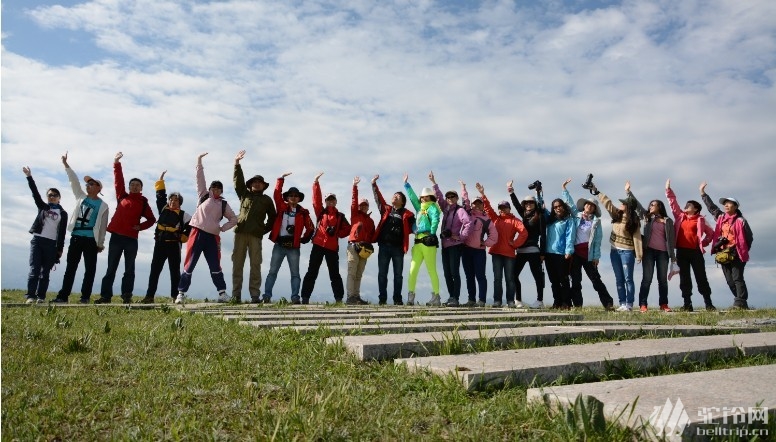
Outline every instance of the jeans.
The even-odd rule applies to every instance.
[[[515,272],[516,299],[522,302],[522,292],[519,277],[526,263],[528,263],[536,285],[537,295],[537,301],[543,301],[543,290],[545,286],[545,277],[539,252],[534,253],[516,253]]]
[[[462,263],[466,280],[469,301],[477,301],[477,288],[479,288],[479,301],[486,302],[487,288],[486,269],[487,257],[487,253],[485,249],[475,248],[464,246],[462,257]]]
[[[31,241],[27,290],[26,298],[37,298],[41,300],[45,299],[49,283],[49,274],[57,259],[56,241],[45,237],[34,235]]]
[[[309,299],[313,291],[320,267],[325,258],[327,266],[332,289],[335,301],[342,301],[344,294],[343,282],[339,270],[339,254],[337,250],[330,250],[316,244],[313,244],[309,259],[308,268],[303,281],[301,293],[303,299]]]
[[[669,256],[668,252],[654,249],[648,247],[644,249],[642,263],[643,273],[639,293],[639,306],[645,306],[649,304],[647,300],[655,269],[657,269],[658,289],[659,296],[658,305],[668,305],[668,282],[667,277],[669,261]]]
[[[705,263],[703,254],[699,249],[677,248],[676,251],[677,263],[680,269],[679,278],[680,276],[680,288],[685,305],[692,305],[691,298],[693,287],[691,276],[691,269],[694,274],[698,287],[698,291],[703,297],[706,304],[711,304],[711,289],[709,285],[705,269]]]
[[[403,267],[404,251],[401,245],[396,246],[385,243],[379,243],[378,250],[378,278],[379,302],[383,303],[387,302],[387,295],[388,273],[389,265],[393,264],[393,299],[394,303],[402,300],[402,296],[401,292],[403,284]]]
[[[232,257],[233,266],[232,273],[232,280],[233,284],[232,293],[232,298],[236,300],[240,299],[243,286],[243,276],[246,257],[249,259],[249,294],[254,301],[261,295],[261,286],[262,278],[261,274],[262,254],[262,238],[252,235],[244,233],[235,233]]]
[[[599,297],[601,304],[605,307],[609,307],[613,305],[613,299],[610,295],[605,285],[602,280],[596,264],[580,256],[575,254],[572,258],[570,271],[571,281],[570,297],[574,307],[580,307],[583,305],[582,288],[581,284],[582,278],[582,269],[584,269],[586,274],[591,282]]]
[[[288,248],[275,244],[272,250],[272,254],[270,263],[270,267],[265,282],[264,299],[269,301],[272,297],[273,289],[277,278],[277,274],[284,259],[287,259],[291,276],[291,300],[298,300],[301,281],[299,270],[300,252],[300,248]]]
[[[93,284],[96,272],[97,256],[98,253],[96,240],[94,238],[76,235],[72,235],[68,247],[66,268],[61,289],[58,293],[57,298],[67,301],[71,293],[75,277],[82,255],[85,263],[84,274],[81,289],[81,300],[89,300],[92,294]]]
[[[165,261],[167,261],[170,275],[170,297],[175,298],[177,294],[177,290],[180,278],[181,272],[180,266],[181,262],[181,246],[179,242],[165,241],[156,241],[154,247],[148,285],[146,296],[151,297],[155,295],[157,290],[159,277],[163,269]]]
[[[138,250],[138,239],[114,233],[111,234],[108,251],[108,265],[106,274],[102,280],[100,296],[104,299],[110,299],[113,294],[113,285],[120,260],[123,254],[125,267],[121,283],[121,296],[130,296],[134,290],[135,268],[135,261]]]
[[[610,257],[615,275],[619,304],[633,306],[635,295],[635,286],[633,277],[635,262],[635,251],[612,248],[610,253]]]
[[[548,276],[551,283],[551,287],[553,296],[553,307],[571,307],[570,283],[569,279],[570,267],[570,262],[565,257],[565,255],[549,253],[545,255],[545,264],[547,268]]]
[[[465,246],[461,244],[442,248],[442,256],[443,272],[448,293],[451,299],[459,300],[461,287],[461,280],[460,269],[463,250]]]
[[[506,282],[506,299],[507,303],[514,302],[515,292],[515,285],[514,272],[515,258],[494,254],[492,256],[492,264],[494,276],[494,302],[501,303],[503,298],[502,277]]]

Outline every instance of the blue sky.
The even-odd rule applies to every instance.
[[[480,180],[493,201],[505,198],[505,182],[513,178],[521,195],[535,178],[544,181],[546,197],[558,196],[563,179],[573,177],[572,196],[582,196],[581,182],[592,171],[601,190],[620,197],[627,179],[640,199],[662,198],[667,177],[681,200],[699,199],[698,184],[707,179],[711,196],[736,196],[755,233],[755,244],[746,270],[752,306],[774,305],[776,233],[769,222],[776,214],[768,194],[774,183],[776,4],[770,1],[636,1],[520,2],[500,1],[278,2],[244,1],[195,2],[102,0],[77,2],[3,1],[2,13],[2,288],[24,287],[30,226],[35,210],[20,169],[28,164],[40,186],[61,187],[67,211],[74,205],[59,158],[67,150],[75,172],[101,177],[107,184],[105,199],[115,207],[115,197],[110,188],[112,155],[123,150],[126,175],[141,177],[148,197],[158,173],[167,169],[168,188],[182,191],[191,210],[196,154],[207,151],[206,178],[231,182],[233,156],[243,147],[249,151],[243,164],[246,174],[260,173],[269,181],[291,170],[288,183],[309,191],[314,174],[324,170],[323,189],[340,195],[340,208],[347,213],[352,177],[379,174],[385,194],[399,190],[404,171],[418,190],[428,184],[427,173],[433,169],[442,188],[457,188],[459,178],[471,187]],[[141,234],[135,293],[144,294],[152,246],[151,231]],[[706,259],[715,302],[724,307],[733,301],[719,269]],[[195,271],[196,297],[214,295],[206,270]],[[364,282],[364,296],[376,300],[376,262],[369,263]],[[230,274],[231,232],[224,235],[223,268]],[[615,292],[610,263],[605,258],[601,268],[610,291]],[[320,300],[331,298],[324,272],[317,283]],[[680,304],[678,282],[671,281],[670,303]],[[53,272],[51,290],[58,290],[64,265]],[[597,304],[596,294],[585,285],[585,304]],[[525,284],[524,299],[534,300],[533,284]],[[98,278],[104,274],[105,256],[100,256]],[[278,290],[288,278],[285,267],[279,277]],[[265,241],[265,275],[271,244]],[[423,275],[420,293],[431,291]],[[227,189],[226,197],[235,202],[234,190]],[[302,272],[309,249],[303,249]]]

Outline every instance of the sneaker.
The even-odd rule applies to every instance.
[[[45,303],[45,299],[43,298],[37,298],[35,302],[38,304],[41,304]]]
[[[451,297],[444,303],[444,306],[449,307],[459,307],[460,305],[458,300]]]
[[[501,308],[502,306],[502,302],[500,301],[495,301],[492,305],[493,308]]]
[[[639,309],[641,313],[646,313],[648,311],[648,307],[645,305],[641,305]]]
[[[694,312],[692,304],[684,304],[684,305],[681,309],[682,311],[687,312]]]
[[[185,293],[181,292],[179,292],[174,302],[175,304],[179,304],[181,305],[185,304]]]
[[[131,304],[132,300],[132,294],[123,294],[122,296],[121,294],[122,303],[125,304]]]
[[[302,298],[301,301],[303,305],[309,305],[309,298]]]
[[[527,308],[527,307],[522,301],[517,300],[514,304],[515,304],[515,308]]]
[[[476,306],[481,308],[486,306],[486,302],[482,301],[478,301],[476,305]]]
[[[615,311],[621,312],[630,311],[630,310],[625,304],[621,304],[617,310]]]
[[[94,300],[94,304],[110,304],[111,302],[112,301],[108,298],[98,297],[100,298],[98,298]]]
[[[142,304],[153,304],[154,302],[154,297],[152,296],[146,296],[139,302]]]
[[[90,300],[90,298],[81,298],[80,300],[79,298],[79,303],[82,304],[89,304]],[[65,302],[67,302],[66,300]]]
[[[512,302],[508,302],[507,304],[507,308],[516,308],[516,304],[513,300]]]
[[[343,305],[343,302],[341,298],[335,298],[335,303],[333,304],[338,305]]]
[[[429,306],[437,306],[437,307],[441,306],[441,301],[440,296],[441,295],[432,293],[432,296],[430,300],[426,305]]]
[[[291,299],[291,303],[295,305],[301,305],[301,298],[298,296],[292,296]]]
[[[672,312],[672,310],[667,304],[663,304],[661,305],[660,306],[660,310],[666,312]]]
[[[408,291],[407,305],[414,306],[415,304],[415,293],[411,291],[409,293]]]
[[[348,305],[368,305],[369,303],[358,296],[348,296],[346,303]]]
[[[261,296],[251,296],[251,303],[255,304],[259,304],[263,303]],[[240,298],[239,300],[238,298],[236,303],[241,303]]]
[[[717,310],[715,306],[711,304],[709,304],[705,306],[706,311],[715,311]]]
[[[263,298],[262,296],[261,302],[264,304],[272,304],[271,297],[264,296]]]
[[[534,309],[542,309],[544,308],[544,304],[542,301],[538,301],[537,299],[537,301],[529,305],[529,308]]]
[[[475,307],[477,306],[477,302],[473,300],[468,300],[464,305],[464,307]]]
[[[25,302],[27,304],[34,304],[36,301],[36,299],[34,298],[27,298]]]
[[[219,295],[217,301],[219,303],[227,303],[230,301],[230,297],[227,295],[225,291],[219,291]]]
[[[59,298],[54,298],[51,302],[51,303],[62,304],[67,304],[68,302],[69,301]]]
[[[399,306],[403,306],[404,304],[402,300],[400,299],[394,301],[394,305]],[[386,301],[382,301],[382,304],[380,305],[386,305],[387,303]]]
[[[604,306],[605,311],[616,311],[615,307],[611,304]]]
[[[383,305],[387,305],[387,300],[378,300],[378,305],[382,306]],[[393,301],[394,305],[403,305],[403,302],[395,300]],[[402,302],[401,303],[401,304],[398,303]]]

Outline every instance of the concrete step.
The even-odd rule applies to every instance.
[[[378,335],[410,333],[447,332],[457,330],[502,329],[507,328],[567,325],[589,326],[614,325],[626,325],[631,323],[624,321],[532,321],[477,321],[434,323],[403,323],[381,324],[347,325],[330,324],[325,326],[332,334],[355,335]],[[313,325],[289,327],[304,333],[316,331],[320,327]]]
[[[302,316],[292,315],[279,317],[265,316],[253,318],[225,315],[225,319],[238,320],[251,326],[269,328],[303,326],[307,325],[318,326],[363,325],[403,324],[422,323],[458,323],[476,321],[492,321],[505,320],[518,322],[525,321],[577,321],[581,319],[582,315],[558,313],[521,313],[512,311],[506,312],[497,311],[486,313],[467,315],[426,315],[402,317],[359,315],[360,314],[324,317],[315,316]]]
[[[707,440],[712,436],[724,439],[732,435],[732,440],[740,440],[741,428],[749,424],[749,432],[753,424],[761,424],[764,419],[776,420],[776,364],[671,375],[583,384],[527,389],[527,401],[543,400],[547,403],[560,405],[564,407],[572,406],[579,395],[593,397],[602,402],[606,418],[632,428],[640,428],[646,424],[644,437],[655,439],[665,435],[669,440]],[[760,434],[761,440],[774,440],[776,434]]]
[[[491,386],[500,386],[507,382],[520,385],[530,385],[535,382],[542,384],[554,382],[560,378],[571,379],[581,375],[601,375],[607,373],[611,364],[630,364],[638,370],[644,370],[667,364],[677,364],[685,360],[703,361],[713,354],[718,354],[726,358],[735,356],[740,350],[746,354],[776,353],[776,332],[744,334],[633,340],[502,351],[460,355],[396,359],[394,363],[405,364],[411,370],[427,370],[440,375],[454,374],[468,390]]]
[[[693,336],[728,333],[732,331],[747,332],[758,332],[758,328],[715,328],[706,326],[684,325],[614,325],[594,327],[549,325],[542,327],[518,327],[464,330],[455,330],[451,332],[435,332],[336,337],[328,338],[326,342],[333,343],[342,342],[346,348],[361,360],[381,360],[425,356],[438,354],[446,342],[465,347],[475,348],[479,341],[486,340],[490,346],[503,347],[519,342],[523,345],[550,346],[577,338],[611,337],[617,335],[642,335],[647,334],[661,337],[678,335],[685,336]]]

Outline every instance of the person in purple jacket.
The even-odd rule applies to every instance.
[[[482,307],[486,306],[487,286],[486,270],[487,256],[486,247],[492,247],[498,240],[498,233],[495,225],[484,211],[484,204],[482,198],[478,196],[471,203],[464,181],[461,182],[463,205],[469,216],[469,225],[465,228],[468,234],[464,242],[464,247],[462,253],[462,263],[466,280],[468,295],[467,307]],[[479,287],[479,297],[476,295]]]
[[[237,217],[227,202],[222,198],[223,184],[219,181],[213,181],[207,189],[202,162],[202,158],[208,154],[207,152],[199,155],[197,159],[196,172],[197,193],[199,198],[197,207],[190,221],[191,231],[187,244],[187,249],[184,262],[184,268],[178,286],[178,295],[175,301],[176,304],[183,304],[191,282],[191,276],[200,255],[204,255],[210,270],[211,278],[218,292],[218,302],[228,302],[229,298],[226,293],[226,285],[220,263],[220,233],[227,231],[236,225]],[[221,226],[221,220],[225,216],[228,221]]]
[[[468,234],[464,227],[469,225],[469,216],[466,210],[458,203],[459,197],[456,191],[450,190],[443,195],[435,179],[433,171],[429,172],[429,178],[432,183],[435,194],[443,213],[443,217],[440,236],[441,240],[443,272],[449,297],[444,305],[450,307],[458,307],[461,287],[460,265],[465,241]]]

